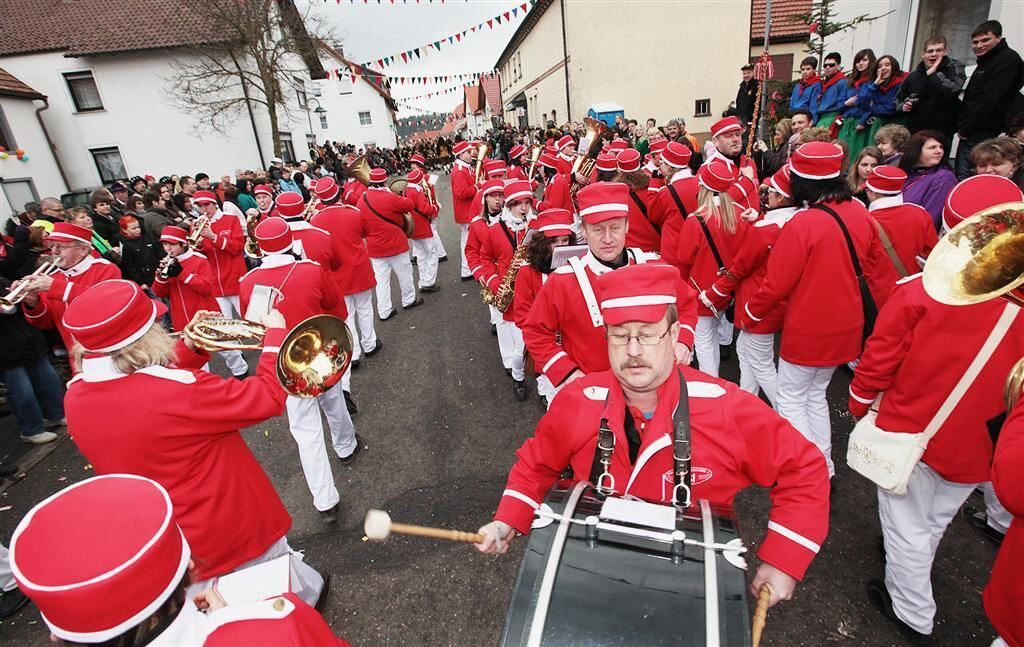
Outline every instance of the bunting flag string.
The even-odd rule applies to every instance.
[[[362,63],[362,67],[367,67],[375,62],[381,69],[400,62],[407,63],[412,60],[418,60],[429,53],[432,49],[440,53],[442,46],[449,47],[461,43],[462,38],[473,32],[482,31],[486,27],[493,30],[496,24],[500,25],[525,16],[538,0],[525,0],[512,9],[500,13],[482,22],[420,46]],[[390,0],[390,4],[394,4],[394,0]],[[408,3],[403,0],[403,5]],[[336,0],[339,4],[342,0]],[[350,0],[351,4],[356,0]],[[439,0],[442,4],[445,0]]]
[[[403,86],[424,85],[457,82],[478,82],[482,79],[489,79],[497,74],[496,70],[480,72],[438,75],[408,76],[391,76],[365,67],[353,64],[349,67],[331,70],[327,73],[339,79],[346,78],[353,80],[364,78],[377,83],[383,83],[386,88],[390,90]]]
[[[413,101],[451,94],[457,92],[461,92],[464,86],[461,84],[433,91],[419,95],[398,97],[392,97],[397,101]]]

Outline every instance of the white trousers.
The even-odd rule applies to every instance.
[[[353,360],[360,359],[363,353],[371,351],[376,347],[377,339],[374,326],[373,313],[372,288],[363,291],[347,295],[344,297],[348,314],[346,324],[353,337]]]
[[[249,371],[248,366],[241,352],[236,350],[222,351],[218,353],[225,362],[231,373],[236,376],[244,375]],[[240,318],[242,314],[240,310],[240,303],[239,296],[221,296],[215,297],[222,313],[225,317],[234,318]]]
[[[710,316],[698,316],[694,337],[694,351],[701,371],[715,377],[719,376],[721,334],[721,325],[718,317]]]
[[[502,358],[502,362],[506,369],[511,369],[513,379],[517,381],[525,380],[524,360],[525,346],[522,332],[514,322],[502,320],[496,324],[499,348]]]
[[[394,272],[399,283],[402,306],[408,306],[416,300],[416,293],[411,262],[408,253],[403,253],[383,258],[370,258],[377,283],[375,290],[377,298],[377,313],[382,318],[388,316],[394,309],[391,293],[391,273]]]
[[[938,545],[948,525],[974,489],[975,485],[948,482],[924,463],[918,463],[911,474],[906,495],[897,497],[878,489],[879,513],[886,553],[885,580],[886,587],[893,601],[893,607],[897,616],[916,631],[926,634],[932,633],[936,605],[932,594],[931,569]]]
[[[461,232],[460,236],[461,258],[461,277],[467,277],[472,276],[472,274],[465,255],[465,250],[468,239],[469,227],[468,223],[466,224],[459,224]]]
[[[433,232],[433,238],[432,238],[438,258],[448,256],[438,230],[437,221],[436,219],[431,222],[431,228]]]
[[[314,507],[321,511],[328,510],[339,502],[340,496],[335,485],[325,442],[320,412],[323,411],[327,418],[334,450],[338,457],[347,457],[356,449],[355,430],[344,400],[343,391],[339,383],[317,398],[301,398],[289,395],[286,400],[286,409],[291,433],[298,447],[301,466],[313,499]]]
[[[490,319],[490,323],[495,326],[498,341],[499,351],[501,356],[503,367],[507,370],[512,368],[512,361],[514,349],[514,341],[511,330],[503,326],[504,321],[502,313],[493,306],[488,305]]]
[[[1005,535],[1006,534],[1013,519],[1013,515],[1001,504],[995,493],[992,483],[990,481],[983,483],[979,486],[983,493],[986,506],[987,520],[987,525],[993,529]]]
[[[774,334],[764,334],[752,333],[741,330],[737,338],[736,347],[740,370],[739,388],[757,395],[762,389],[774,408],[776,402],[777,380],[777,371],[774,359]]]
[[[416,259],[419,276],[418,288],[430,287],[435,285],[437,279],[438,263],[438,257],[433,239],[429,238],[425,239],[414,239],[410,241],[412,245],[412,251]]]
[[[290,590],[310,606],[315,606],[324,585],[324,580],[320,573],[304,562],[302,552],[293,550],[290,546],[286,537],[282,537],[273,544],[264,554],[237,567],[234,572],[275,559],[285,554],[289,554],[290,578]],[[198,593],[214,585],[216,578],[192,583],[186,588],[186,598],[191,599]]]
[[[825,457],[830,477],[835,474],[834,465],[831,455],[831,428],[826,391],[836,367],[815,367],[793,364],[779,358],[776,403],[776,411],[788,421],[803,435],[820,449]]]
[[[733,323],[723,314],[720,318],[718,332],[720,345],[727,346],[731,344],[734,338],[735,328]]]
[[[17,583],[10,565],[9,556],[9,551],[6,546],[0,545],[0,590],[5,591],[10,591],[17,588]]]

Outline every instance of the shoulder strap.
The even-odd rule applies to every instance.
[[[507,226],[503,221],[499,219],[498,222],[501,228],[512,248],[514,251],[518,245],[516,241],[516,238],[512,235]]]
[[[901,278],[905,278],[908,274],[906,269],[895,250],[890,239],[881,223],[872,218],[884,248],[889,258],[899,273]]]
[[[575,275],[582,294],[585,300],[592,323],[595,328],[601,328],[604,324],[603,318],[597,300],[585,268],[580,258],[576,257],[571,257],[568,261]]]
[[[646,254],[642,249],[638,248],[628,248],[627,251],[629,255],[633,260],[635,264],[643,264],[647,263],[647,259]]]
[[[377,211],[369,201],[368,192],[362,194],[362,199],[367,206],[377,217],[386,222],[397,227],[404,232],[404,226],[389,219],[385,217]]]
[[[672,198],[675,203],[680,214],[684,221],[688,215],[679,195],[672,183],[668,183],[667,188]]]
[[[836,212],[832,208],[822,204],[814,204],[811,207],[822,211],[830,215],[839,226],[843,234],[857,279],[863,278],[863,273],[849,232],[845,224]]]
[[[681,370],[677,369],[680,384],[679,389],[679,399],[673,415],[673,426],[674,430],[673,445],[673,473],[674,487],[672,499],[673,505],[682,508],[688,507],[691,502],[691,489],[692,485],[690,433],[690,422],[687,384]]]
[[[700,225],[707,240],[711,251],[717,264],[720,273],[726,269],[725,265],[710,231],[704,219],[698,213],[695,217]]]
[[[629,193],[630,197],[646,218],[648,213],[646,204],[641,200],[637,194],[633,189],[629,189]]]

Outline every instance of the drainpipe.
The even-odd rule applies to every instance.
[[[57,151],[57,149],[50,136],[40,113],[50,108],[47,97],[43,97],[39,99],[44,105],[35,109],[35,115],[49,147],[53,158],[57,166],[60,175],[65,185],[66,191],[71,191],[71,187]]]
[[[559,0],[561,15],[561,22],[563,46],[563,60],[566,62],[564,67],[565,73],[566,112],[566,121],[572,122],[571,114],[572,115],[571,109],[569,85],[569,71],[566,32],[565,11],[565,4],[566,0]]]

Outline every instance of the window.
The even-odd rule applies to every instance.
[[[102,110],[103,106],[93,75],[91,71],[64,73],[63,76],[68,86],[75,108],[75,112],[84,112]]]
[[[320,125],[320,129],[324,130],[328,129],[328,122],[326,113],[319,113]]]
[[[352,93],[353,89],[353,81],[350,76],[344,75],[338,80],[339,90],[339,95],[347,95]]]
[[[89,149],[100,177],[102,184],[109,184],[115,181],[127,179],[128,176],[118,147],[114,146],[93,149]]]
[[[919,61],[926,40],[934,35],[943,35],[947,41],[948,55],[969,65],[977,61],[970,46],[970,35],[975,27],[989,18],[991,4],[991,0],[975,0],[969,3],[958,3],[948,4],[934,0],[921,0],[919,7],[914,37],[913,52],[908,53],[907,59],[912,59],[914,64]]]
[[[371,126],[372,124],[371,113],[368,111],[360,111],[358,114],[360,126]]]
[[[317,84],[313,86],[312,91],[314,97],[321,97],[322,95],[322,90],[319,84]]]
[[[316,140],[314,134],[306,134],[306,143],[307,147],[311,149],[315,148],[316,144]]]
[[[298,77],[292,77],[295,84],[298,106],[300,109],[308,109],[308,99],[303,80]]]
[[[17,146],[8,122],[3,111],[2,107],[0,107],[0,146],[3,146],[7,150],[16,150]]]
[[[695,117],[705,117],[711,115],[711,106],[710,99],[698,99],[695,103]]]
[[[0,183],[2,187],[2,192],[6,198],[8,208],[0,211],[11,215],[20,213],[24,210],[24,206],[27,202],[34,201],[39,201],[39,196],[31,178],[18,178],[20,179],[4,180]]]
[[[282,152],[281,154],[284,161],[292,163],[296,161],[291,135],[289,132],[279,132],[280,137]]]

